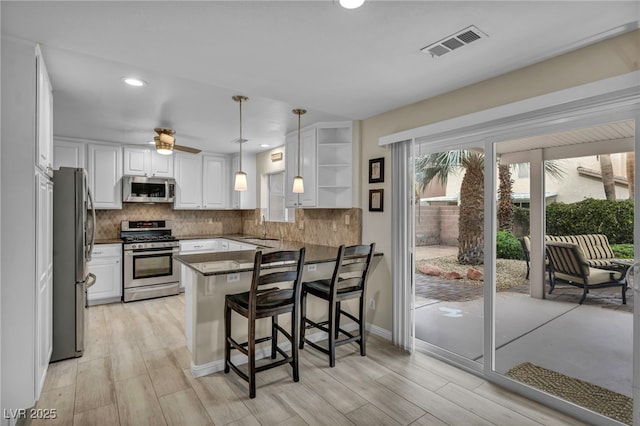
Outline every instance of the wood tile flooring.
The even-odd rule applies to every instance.
[[[212,425],[533,425],[577,425],[582,423],[527,399],[506,391],[482,379],[422,354],[409,355],[376,336],[368,336],[368,356],[360,357],[355,345],[340,346],[336,367],[329,368],[327,359],[311,348],[301,351],[300,383],[292,382],[291,369],[286,366],[259,373],[256,399],[249,399],[246,383],[233,374],[218,373],[195,379],[190,374],[190,355],[186,347],[183,332],[184,299],[182,295],[133,303],[96,306],[88,308],[88,340],[84,357],[51,364],[38,408],[58,410],[56,420],[33,420],[21,423],[33,425]]]

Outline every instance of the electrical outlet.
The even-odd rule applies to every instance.
[[[369,303],[369,307],[371,310],[375,310],[375,299],[373,298],[371,298]]]
[[[298,226],[300,230],[303,230],[304,228],[304,221],[300,221]]]
[[[348,214],[346,215],[345,216],[345,225],[349,225],[350,223],[350,215]]]
[[[337,232],[337,224],[334,220],[332,223],[332,230],[335,232]]]
[[[232,274],[227,274],[227,282],[229,283],[234,282],[238,282],[240,279],[240,277],[239,273],[234,273]]]
[[[313,264],[311,264],[307,266],[307,270],[310,272],[316,271],[317,269],[317,265]]]

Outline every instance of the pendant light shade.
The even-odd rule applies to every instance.
[[[246,102],[249,98],[245,96],[238,95],[232,97],[234,101],[239,102],[239,140],[238,142],[240,146],[239,155],[239,170],[235,173],[234,191],[247,191],[247,174],[242,171],[242,146],[245,141],[242,136],[242,102]]]
[[[301,156],[301,137],[300,133],[301,121],[301,115],[305,114],[307,110],[301,109],[294,109],[292,112],[298,116],[298,145],[297,143],[298,151],[297,174],[294,178],[292,192],[295,193],[304,193],[304,182],[300,172]]]

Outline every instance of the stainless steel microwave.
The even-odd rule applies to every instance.
[[[175,196],[175,180],[171,178],[145,177],[140,176],[124,176],[122,181],[123,185],[122,191],[123,197],[123,202],[161,203],[173,203]]]

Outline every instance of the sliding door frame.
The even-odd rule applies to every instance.
[[[496,185],[497,168],[486,165],[495,164],[496,154],[495,143],[542,134],[554,133],[582,127],[626,120],[635,120],[635,145],[636,158],[640,152],[640,72],[634,72],[625,75],[595,82],[507,105],[393,134],[380,138],[379,145],[385,145],[412,139],[426,147],[427,151],[438,152],[484,144],[485,154],[485,228],[484,346],[484,362],[481,369],[442,350],[434,350],[428,345],[416,345],[417,350],[424,350],[446,361],[472,371],[499,385],[590,423],[615,425],[619,423],[576,405],[567,402],[513,380],[495,371],[495,269],[496,206],[492,201]],[[640,424],[640,308],[633,311],[633,374],[634,424]],[[636,205],[634,212],[634,227],[635,259],[640,255],[640,208]],[[633,286],[634,300],[640,296],[640,273],[635,273]],[[640,178],[636,172],[635,181],[635,200],[640,198]],[[393,309],[411,309],[405,305]]]

